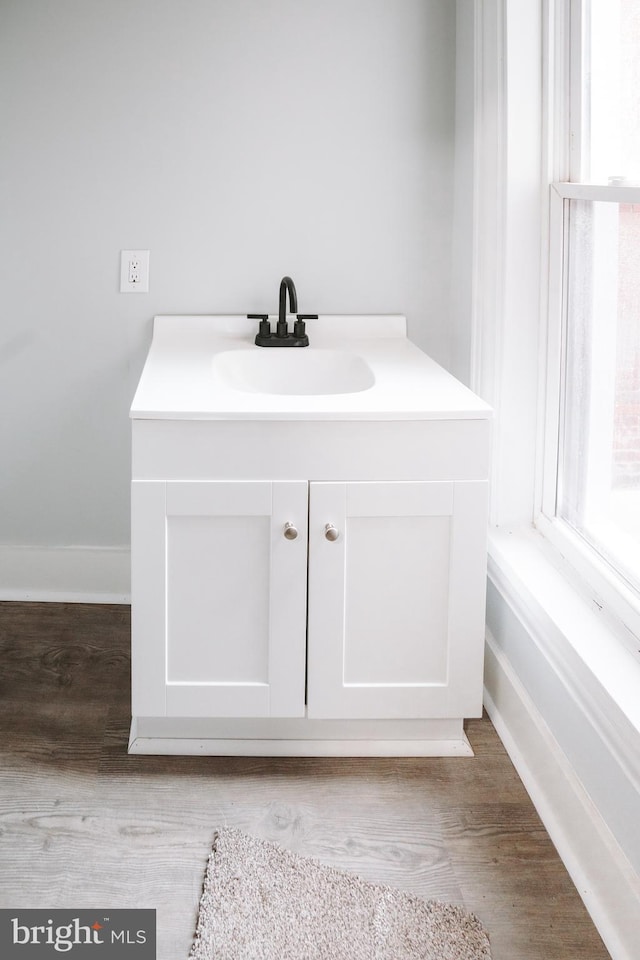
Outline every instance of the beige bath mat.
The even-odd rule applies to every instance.
[[[216,835],[205,878],[195,939],[190,956],[194,960],[491,960],[488,936],[477,918],[456,906],[420,898],[386,886],[376,885],[282,849],[278,845],[246,835],[227,827]]]

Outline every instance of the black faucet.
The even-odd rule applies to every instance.
[[[309,345],[309,340],[305,330],[305,321],[309,319],[318,319],[317,314],[298,314],[298,310],[296,289],[292,279],[286,275],[281,281],[279,292],[279,308],[276,332],[272,333],[269,321],[268,314],[249,314],[247,318],[260,320],[259,331],[255,339],[256,345],[266,347],[276,346],[280,347],[291,346],[305,347]],[[287,321],[287,293],[289,297],[290,312],[297,314],[292,333],[288,330]]]
[[[288,333],[286,317],[287,313],[286,308],[287,292],[289,293],[290,313],[297,313],[298,308],[297,303],[297,295],[295,285],[290,277],[286,276],[281,280],[279,292],[279,311],[276,335],[279,337],[286,337]]]

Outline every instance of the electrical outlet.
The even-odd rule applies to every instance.
[[[149,293],[149,266],[150,252],[146,250],[121,250],[120,277],[120,293]]]
[[[128,282],[131,284],[138,284],[140,281],[140,261],[136,255],[135,257],[129,260],[128,277]]]

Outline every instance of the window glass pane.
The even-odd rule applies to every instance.
[[[584,167],[577,177],[600,183],[624,180],[630,183],[640,182],[640,0],[583,0],[585,45],[583,91],[586,101],[583,105],[583,121],[586,135]]]
[[[640,205],[622,205],[606,202],[566,201],[569,205],[569,250],[565,352],[565,383],[557,514],[569,523],[640,591]]]

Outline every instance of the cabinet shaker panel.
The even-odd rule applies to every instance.
[[[167,683],[220,684],[267,684],[270,624],[270,589],[271,571],[270,516],[176,515],[167,514],[167,608],[166,661]]]

